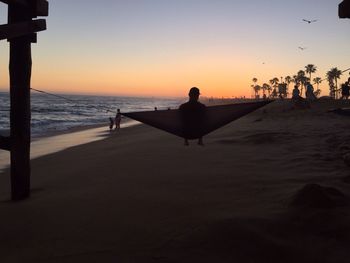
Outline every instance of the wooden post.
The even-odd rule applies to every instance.
[[[350,0],[342,0],[344,1],[339,4],[338,12],[339,18],[350,18]]]
[[[0,151],[1,149],[4,150],[10,151],[11,148],[10,137],[1,136],[0,134]]]
[[[10,99],[11,103],[10,116],[10,137],[6,137],[0,136],[0,149],[10,150],[11,168],[11,180],[12,200],[21,200],[30,196],[30,151],[31,131],[30,126],[31,118],[30,95],[30,84],[32,63],[31,56],[31,43],[36,41],[36,36],[35,32],[41,31],[46,29],[46,21],[43,19],[31,20],[39,16],[48,16],[49,8],[49,4],[47,0],[0,0],[0,1],[8,5],[8,25],[0,25],[0,40],[4,39],[8,39],[10,43],[10,61],[9,65],[10,81]]]
[[[10,93],[11,107],[10,114],[11,160],[11,180],[12,200],[21,200],[29,197],[30,193],[30,138],[31,134],[30,127],[31,112],[30,105],[30,85],[32,61],[31,60],[31,42],[29,36],[23,36],[10,39],[10,61],[9,65],[10,81]],[[9,23],[28,21],[32,20],[30,14],[24,7],[9,4]]]

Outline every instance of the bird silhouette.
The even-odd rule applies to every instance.
[[[303,51],[304,49],[305,51],[306,47],[301,47],[299,46],[298,48]]]
[[[308,23],[309,24],[310,24],[317,21],[318,20],[312,20],[302,19],[303,21]]]

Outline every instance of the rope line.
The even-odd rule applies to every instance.
[[[34,88],[30,88],[31,90],[48,95],[63,99],[69,101],[76,103],[74,104],[78,104],[82,105],[84,103],[79,102],[79,100],[76,100],[68,98],[64,96],[59,95],[51,93],[41,90],[36,89]],[[111,111],[109,107],[101,106],[96,106],[88,104],[84,104],[90,107],[94,108],[98,110],[101,110],[101,108],[105,108],[103,109],[107,111],[105,112],[110,112],[116,114],[116,112],[112,111]]]

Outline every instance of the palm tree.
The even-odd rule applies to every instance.
[[[270,80],[269,79],[269,83],[270,83],[272,87],[277,87],[278,83],[279,83],[279,79],[276,77],[274,78]]]
[[[286,91],[288,95],[289,86],[292,81],[293,81],[292,77],[288,76],[286,76],[285,79],[285,81],[287,85],[287,91]]]
[[[314,93],[317,98],[320,94],[321,92],[321,90],[319,88],[320,83],[321,85],[322,79],[319,77],[317,77],[313,79],[313,81],[316,85],[317,83],[317,88],[315,92]]]
[[[255,94],[255,98],[258,98],[259,94],[260,89],[261,91],[261,86],[259,85],[255,85],[253,89],[254,89]]]
[[[332,68],[326,73],[326,75],[328,80],[330,85],[331,86],[329,87],[334,89],[333,94],[334,92],[334,98],[337,99],[337,93],[338,89],[337,80],[340,79],[341,74],[342,76],[342,71],[340,70],[336,67]],[[334,85],[331,85],[332,84]]]
[[[268,95],[270,96],[270,90],[269,92],[270,86],[270,85],[266,83],[265,82],[262,86],[263,95],[265,95],[265,92],[268,91]]]
[[[272,90],[272,86],[266,83],[264,85],[266,84],[266,89],[268,93],[268,97],[272,96],[271,95]]]
[[[305,76],[305,72],[303,70],[299,70],[297,73],[296,78],[297,83],[301,85],[300,93],[301,97],[303,93],[303,89],[306,83],[309,79]]]
[[[320,85],[322,83],[322,79],[319,77],[317,77],[313,79],[313,81],[316,85],[317,83],[317,89],[319,89],[319,83]]]
[[[255,86],[256,84],[258,80],[258,79],[254,77],[252,80],[254,84]]]
[[[257,93],[255,89],[256,84],[258,80],[255,76],[252,80],[253,82],[254,83],[250,86],[253,88],[255,95],[256,98],[257,94]]]
[[[293,75],[292,80],[293,78],[293,81],[297,86],[298,82],[298,76],[297,75]]]
[[[305,72],[309,74],[309,78],[311,81],[312,77],[311,79],[311,74],[316,72],[317,71],[317,67],[316,66],[312,64],[309,64],[305,66]]]
[[[329,92],[330,97],[334,98],[335,96],[335,89],[334,80],[332,76],[328,75],[328,71],[327,74],[327,79],[329,86],[330,94]]]
[[[276,77],[270,80],[269,81],[270,84],[273,88],[272,97],[278,96],[277,95],[277,89],[279,81],[280,80]]]

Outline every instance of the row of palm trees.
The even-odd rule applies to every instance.
[[[319,77],[312,78],[313,73],[317,72],[317,67],[312,64],[306,65],[304,70],[299,70],[296,74],[292,76],[288,76],[279,78],[275,77],[269,80],[268,83],[264,83],[261,85],[257,84],[258,80],[256,77],[252,79],[253,83],[251,86],[253,89],[255,97],[260,97],[260,91],[262,91],[262,96],[264,97],[268,96],[273,98],[278,96],[287,97],[289,93],[289,84],[294,83],[300,87],[300,92],[301,96],[305,92],[306,84],[312,80],[316,86],[315,95],[318,96],[320,95],[321,91],[319,87],[323,80]],[[335,67],[329,70],[326,75],[327,79],[330,89],[330,96],[336,99],[339,97],[338,80],[342,74],[342,71]]]
[[[326,75],[330,90],[330,97],[337,99],[340,97],[340,93],[341,89],[339,88],[338,87],[338,78],[339,80],[343,72],[337,68],[335,67],[333,68],[331,68],[326,74]]]

